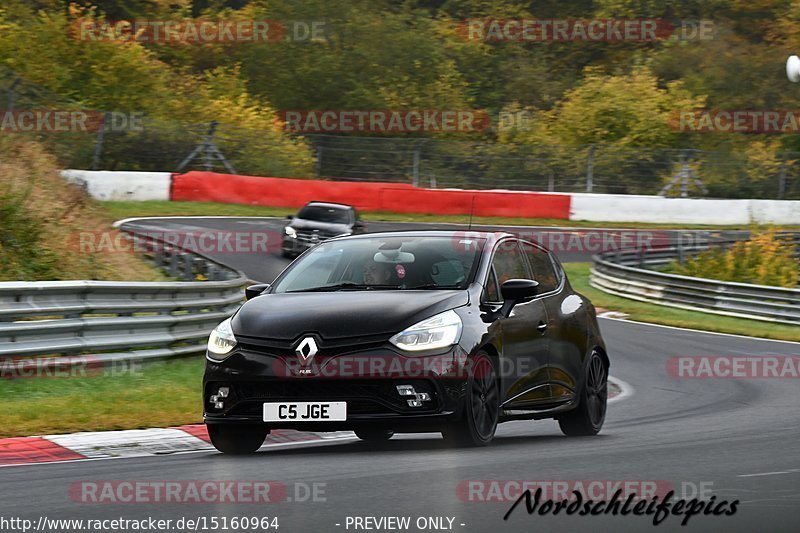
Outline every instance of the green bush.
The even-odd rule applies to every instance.
[[[25,194],[17,193],[5,193],[0,196],[0,267],[3,273],[2,278],[14,280],[19,279],[41,279],[56,278],[57,257],[48,250],[41,250],[39,243],[44,228],[40,221],[28,215],[24,209]]]
[[[790,288],[797,287],[800,269],[794,255],[795,250],[793,246],[777,236],[774,230],[752,235],[750,240],[737,243],[727,249],[716,248],[705,251],[688,260],[682,265],[675,261],[667,268],[670,272],[687,276],[708,278],[727,281],[785,287]]]

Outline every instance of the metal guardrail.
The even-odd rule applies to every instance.
[[[205,257],[151,239],[143,254],[174,277],[190,280],[199,279],[208,281],[152,282],[57,281],[39,282],[0,282],[0,360],[6,359],[46,357],[49,364],[58,364],[82,355],[97,365],[132,360],[149,360],[204,353],[208,333],[221,321],[231,315],[243,300],[243,287],[248,281],[244,274]]]
[[[602,253],[594,256],[590,282],[593,287],[617,296],[674,307],[736,317],[796,325],[800,324],[800,289],[794,289],[760,285],[729,282],[659,272],[651,269],[677,259],[681,259],[716,246],[727,246],[736,241],[711,241],[707,244],[684,247],[676,245],[649,250],[625,250]],[[783,234],[795,247],[800,254],[800,234]]]

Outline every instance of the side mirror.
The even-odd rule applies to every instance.
[[[255,284],[245,288],[245,297],[247,301],[258,296],[262,294],[262,293],[270,288],[270,284]]]
[[[525,279],[510,279],[501,284],[501,294],[504,300],[514,300],[516,303],[534,297],[538,292],[539,283],[533,280]]]
[[[502,283],[500,290],[502,296],[504,300],[502,307],[498,310],[495,318],[504,317],[508,317],[516,304],[529,300],[535,296],[538,292],[539,283],[535,281],[527,279],[510,279]]]
[[[293,220],[294,216],[292,215],[287,215],[286,218],[288,220]]]

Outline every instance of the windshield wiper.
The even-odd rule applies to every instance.
[[[406,287],[405,290],[419,290],[440,289],[457,289],[461,285],[454,284],[448,285],[444,285],[432,283],[428,284],[424,284],[410,287]]]
[[[387,284],[363,284],[351,282],[342,282],[342,283],[302,289],[286,291],[287,293],[292,292],[330,292],[344,290],[371,290],[394,289],[399,289],[399,285]]]

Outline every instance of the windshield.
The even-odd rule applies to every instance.
[[[326,206],[316,205],[309,205],[302,208],[296,217],[303,219],[329,223],[342,224],[348,224],[350,221],[350,211],[346,208]]]
[[[418,290],[461,289],[466,288],[474,276],[485,239],[467,239],[445,236],[391,236],[336,240],[321,244],[297,260],[276,283],[274,293],[317,291],[372,290]]]

